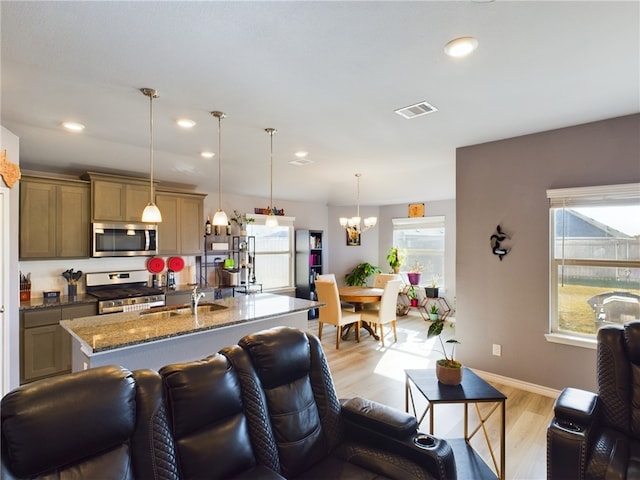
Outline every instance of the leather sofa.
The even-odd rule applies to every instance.
[[[252,334],[204,360],[164,366],[159,372],[149,370],[131,371],[115,366],[101,367],[28,384],[5,395],[0,406],[2,478],[171,479],[248,479],[456,479],[456,468],[452,449],[446,441],[417,432],[416,417],[361,398],[338,400],[323,350],[317,338],[295,329],[281,327]]]
[[[597,335],[597,393],[574,388],[563,389],[554,406],[554,416],[547,431],[547,477],[551,480],[578,479],[640,479],[640,320],[621,325],[610,325],[600,328]]]

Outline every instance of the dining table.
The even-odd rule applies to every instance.
[[[363,304],[379,302],[385,289],[365,286],[342,286],[338,288],[340,300],[354,305],[356,311],[363,310]],[[362,327],[366,329],[377,341],[379,338],[368,323],[362,321]],[[349,333],[351,326],[348,326],[343,334],[343,341]]]

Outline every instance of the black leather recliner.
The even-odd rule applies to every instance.
[[[416,445],[415,441],[418,435],[415,417],[377,403],[357,398],[340,402],[336,394],[327,361],[318,338],[295,329],[280,327],[246,336],[240,340],[239,345],[221,350],[238,373],[248,414],[250,428],[260,432],[260,446],[270,453],[269,467],[289,479],[317,479],[382,478],[402,480],[411,479],[456,479],[456,469],[452,450],[447,442],[429,436],[426,450]]]
[[[145,479],[158,478],[158,472],[165,472],[170,477],[177,475],[171,440],[166,434],[168,427],[162,400],[162,384],[158,373],[148,370],[131,371],[115,366],[106,366],[44,380],[25,385],[7,394],[2,400],[1,408],[2,428],[2,479],[43,478],[76,479]]]
[[[640,320],[621,325],[609,325],[599,329],[597,337],[597,394],[574,388],[565,388],[554,405],[554,417],[549,426],[547,437],[547,477],[551,480],[580,479],[640,479]]]

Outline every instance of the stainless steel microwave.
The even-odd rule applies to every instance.
[[[146,256],[156,255],[158,253],[157,230],[157,225],[151,224],[109,223],[93,223],[92,234],[92,257],[113,257]]]

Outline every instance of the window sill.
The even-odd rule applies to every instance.
[[[570,334],[551,333],[549,334],[544,334],[547,341],[552,343],[556,343],[578,347],[593,349],[597,349],[597,342],[595,338],[592,339],[583,337],[568,335]]]

